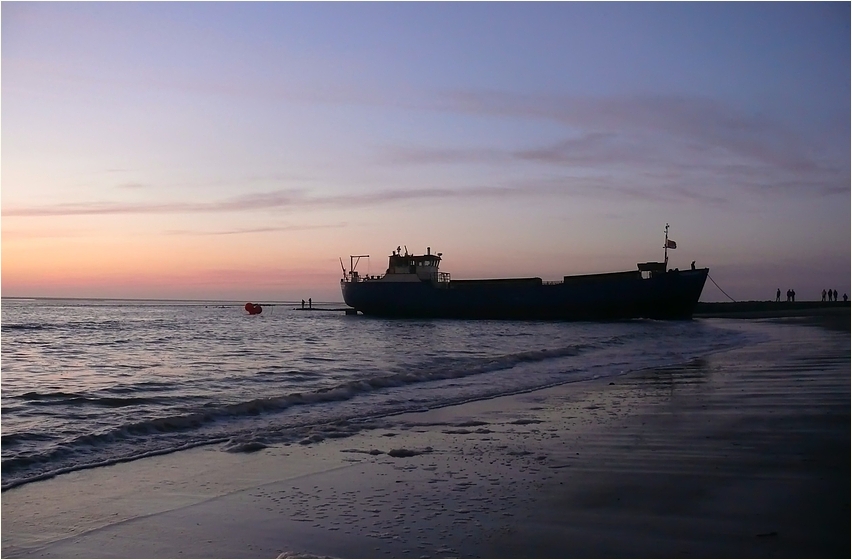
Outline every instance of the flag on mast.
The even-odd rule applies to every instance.
[[[665,248],[670,249],[675,249],[678,247],[677,246],[676,242],[670,239],[667,239]]]

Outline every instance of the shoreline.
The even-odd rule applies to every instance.
[[[798,323],[800,319],[770,319],[773,341],[707,356],[679,366],[630,373],[614,379],[586,381],[525,393],[382,419],[353,436],[309,445],[274,446],[252,453],[227,453],[215,445],[62,475],[2,493],[3,557],[256,557],[297,556],[368,557],[761,556],[849,556],[850,443],[848,314],[845,332]],[[819,326],[825,317],[807,318]]]
[[[742,302],[718,302],[710,303],[698,302],[695,308],[693,318],[761,318],[805,316],[850,316],[850,302],[832,302],[812,301],[790,302],[758,301],[746,301]]]
[[[850,332],[852,324],[852,315],[849,302],[802,302],[798,303],[778,302],[739,302],[735,303],[723,303],[705,304],[699,303],[693,318],[698,319],[711,319],[715,318],[751,320],[772,320],[780,323],[810,325],[841,332]]]

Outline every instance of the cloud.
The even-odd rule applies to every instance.
[[[749,155],[783,165],[807,166],[812,163],[802,155],[807,149],[795,134],[780,124],[762,115],[748,115],[720,101],[693,96],[657,95],[609,97],[547,96],[520,95],[496,92],[456,92],[447,94],[442,104],[445,109],[478,114],[534,118],[555,121],[572,128],[599,134],[588,138],[599,139],[607,137],[603,133],[624,135],[651,134],[663,135]],[[777,155],[796,155],[795,161],[779,160]]]
[[[39,217],[144,214],[194,214],[247,212],[277,209],[316,209],[327,208],[342,209],[398,203],[397,202],[460,199],[497,199],[554,196],[582,196],[610,200],[619,199],[661,201],[697,201],[725,204],[724,198],[689,191],[679,187],[649,188],[628,183],[616,185],[607,177],[565,177],[506,182],[503,186],[476,186],[457,188],[388,189],[350,194],[312,195],[301,189],[288,189],[246,194],[217,201],[203,202],[134,203],[114,202],[68,203],[34,207],[4,208],[2,214],[8,217]],[[260,232],[266,229],[225,230],[208,234],[217,235]]]
[[[450,92],[436,98],[432,108],[475,115],[536,119],[559,123],[566,128],[566,139],[552,144],[512,150],[482,148],[462,150],[398,148],[388,149],[387,160],[398,164],[425,163],[504,163],[522,162],[573,168],[630,168],[640,172],[659,172],[665,169],[684,180],[696,172],[708,175],[724,173],[729,183],[744,178],[764,177],[758,189],[789,189],[790,184],[801,184],[800,193],[830,195],[849,192],[850,174],[848,129],[846,138],[838,138],[833,154],[818,150],[804,137],[776,120],[760,114],[748,114],[721,101],[694,96],[659,95],[608,97],[550,96],[473,91],[469,92]]]
[[[511,154],[503,150],[491,149],[434,149],[426,147],[392,147],[387,149],[379,159],[381,163],[400,164],[453,164],[458,163],[462,164],[477,163],[498,163],[511,161]]]
[[[135,182],[129,182],[125,183],[119,184],[115,186],[120,189],[124,189],[135,190],[149,188],[147,187],[151,186],[143,183]]]
[[[344,228],[349,224],[343,223],[338,224],[320,225],[304,225],[274,226],[251,228],[240,228],[228,230],[207,231],[189,230],[169,230],[163,233],[170,235],[216,236],[223,235],[234,235],[296,231]]]
[[[485,147],[437,148],[410,146],[388,147],[377,161],[385,165],[449,165],[484,164],[530,168],[529,180],[486,186],[381,189],[347,194],[315,194],[303,188],[282,188],[210,201],[134,202],[94,201],[2,209],[2,216],[77,216],[139,214],[183,214],[253,212],[276,209],[341,208],[372,206],[408,201],[545,196],[582,196],[610,200],[679,201],[723,205],[744,193],[763,195],[776,192],[795,195],[832,196],[850,193],[849,149],[839,149],[834,156],[817,153],[799,135],[766,116],[746,114],[722,102],[698,97],[676,96],[629,96],[598,98],[591,97],[528,95],[478,91],[445,93],[425,102],[412,98],[401,102],[411,108],[500,117],[538,119],[559,123],[565,127],[565,138],[548,144],[502,148]],[[276,174],[235,181],[221,180],[221,184],[257,185],[261,183],[306,181],[310,178]],[[130,182],[118,186],[124,190],[154,186]],[[210,235],[253,233],[247,230],[231,230]]]

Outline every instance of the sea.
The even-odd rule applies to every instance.
[[[2,376],[2,490],[58,474],[206,445],[220,445],[223,451],[250,452],[276,445],[309,444],[350,434],[379,418],[558,385],[617,377],[633,371],[685,363],[705,355],[751,343],[761,335],[713,320],[592,322],[496,321],[386,319],[346,315],[340,303],[315,304],[311,311],[294,302],[264,303],[261,315],[248,315],[243,302],[26,299],[2,298],[0,372]]]

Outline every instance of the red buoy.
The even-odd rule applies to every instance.
[[[262,313],[262,307],[258,304],[254,304],[250,302],[245,304],[245,310],[251,315],[256,315]]]

